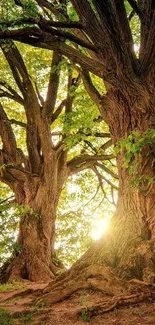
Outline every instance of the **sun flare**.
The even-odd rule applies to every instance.
[[[103,218],[105,219],[101,219],[95,220],[93,222],[93,228],[91,232],[91,237],[95,240],[101,239],[99,238],[108,230],[109,226],[109,222],[110,222],[109,218]]]

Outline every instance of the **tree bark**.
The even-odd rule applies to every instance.
[[[17,240],[17,248],[16,253],[13,257],[13,261],[7,269],[7,277],[11,280],[17,280],[22,278],[31,280],[32,281],[49,281],[55,274],[58,268],[51,262],[54,255],[55,227],[56,209],[63,185],[68,176],[68,171],[66,163],[66,152],[59,154],[53,152],[53,158],[49,157],[49,166],[47,167],[41,166],[49,170],[49,178],[44,172],[43,176],[32,175],[28,173],[24,175],[23,180],[21,178],[12,182],[12,189],[15,194],[15,199],[21,210],[21,216],[19,226],[19,232]],[[17,175],[13,169],[12,173],[17,176]],[[10,168],[8,172],[12,172]]]
[[[108,229],[101,239],[94,243],[82,257],[72,267],[66,274],[61,277],[58,282],[51,284],[47,287],[44,299],[49,302],[55,302],[67,297],[75,291],[81,288],[93,288],[101,290],[109,294],[119,295],[129,290],[129,286],[124,281],[135,279],[149,283],[154,283],[155,277],[155,256],[154,252],[155,246],[155,207],[154,203],[155,189],[155,183],[149,183],[149,179],[154,177],[154,155],[153,148],[148,145],[144,145],[140,154],[134,156],[131,160],[138,159],[136,174],[140,177],[139,188],[135,189],[132,183],[134,175],[129,175],[129,170],[130,166],[124,168],[125,150],[121,151],[117,154],[117,159],[119,182],[119,191],[117,207]],[[106,97],[106,102],[108,109],[108,121],[114,145],[119,141],[129,136],[132,131],[139,131],[141,134],[150,128],[154,128],[154,115],[153,110],[154,96],[147,94],[147,97],[143,97],[141,92],[138,93],[138,86],[135,95],[128,89],[129,98],[124,98],[124,94],[119,91],[111,92]],[[149,108],[150,114],[146,114]],[[137,104],[137,98],[140,99]],[[60,286],[62,287],[61,293]]]
[[[19,232],[17,240],[17,244],[19,245],[19,252],[9,268],[9,277],[11,280],[15,279],[24,278],[33,281],[48,281],[53,277],[57,267],[52,266],[52,259],[54,255],[55,226],[56,210],[61,190],[67,175],[66,170],[63,177],[58,178],[58,165],[57,163],[53,169],[53,179],[48,183],[44,180],[37,177],[32,178],[26,181],[24,185],[24,194],[19,184],[15,183],[16,191],[15,189],[16,200],[24,211],[19,224]]]

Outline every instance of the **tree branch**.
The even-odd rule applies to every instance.
[[[16,142],[14,134],[7,116],[5,112],[1,103],[0,104],[0,135],[2,139],[3,145],[3,150],[9,153],[10,161],[13,161],[13,163],[16,159]]]
[[[97,166],[92,166],[92,168],[91,168],[96,175],[98,179],[99,183],[99,185],[101,188],[104,195],[105,200],[106,199],[112,204],[116,206],[116,205],[113,198],[113,192],[114,188],[115,190],[119,190],[118,189],[113,183],[108,180],[102,175],[101,175],[96,167]],[[111,202],[106,194],[106,193],[103,186],[103,181],[101,180],[104,180],[107,184],[111,186],[112,196],[112,202]]]
[[[96,162],[95,165],[100,168],[108,174],[112,176],[113,178],[118,179],[118,175],[108,168],[103,164],[99,162]]]
[[[52,115],[55,107],[57,96],[59,84],[60,74],[60,66],[59,66],[62,59],[62,58],[57,51],[54,51],[53,53],[53,57],[51,66],[51,70],[50,75],[48,87],[47,94],[43,110],[43,114],[49,118],[50,120],[52,117]]]
[[[9,65],[12,72],[14,78],[19,88],[23,95],[24,97],[25,93],[25,89],[26,85],[29,80],[29,78],[27,70],[23,60],[15,44],[10,40],[6,43],[6,42],[1,42],[1,47],[4,55]]]
[[[62,111],[66,104],[66,99],[64,99],[57,108],[53,114],[51,119],[53,120],[51,122],[55,121]]]
[[[18,121],[15,119],[11,119],[8,121],[12,124],[18,125],[26,129],[27,125],[26,123],[19,121]]]
[[[37,25],[40,27],[41,31],[42,30],[49,33],[53,36],[57,36],[62,38],[67,39],[71,41],[76,44],[86,48],[86,49],[90,49],[92,51],[97,52],[97,48],[92,44],[89,42],[82,39],[81,39],[73,34],[61,30],[55,29],[51,27],[46,26],[46,24],[42,24],[42,22]]]
[[[139,73],[140,73],[144,76],[151,75],[152,73],[152,68],[154,68],[155,52],[155,45],[154,47],[155,41],[155,6],[154,8],[150,8],[149,12],[146,16],[145,20],[145,24],[142,27],[141,38],[140,55],[141,63],[139,69]]]
[[[45,103],[44,100],[39,91],[39,89],[37,85],[37,82],[35,82],[35,88],[39,101],[43,108],[44,106]]]
[[[112,140],[111,139],[109,140],[100,147],[99,150],[103,150],[104,151],[108,148],[112,146]]]
[[[67,22],[63,21],[45,20],[42,16],[40,19],[33,17],[35,18],[31,17],[33,18],[24,18],[14,21],[16,20],[0,22],[0,26],[5,27],[9,27],[22,26],[26,24],[31,25],[38,25],[39,23],[47,27],[51,26],[52,27],[61,28],[74,29],[83,29],[83,25],[78,21],[71,21]]]
[[[41,22],[45,23],[46,26],[50,26],[60,28],[65,28],[69,29],[67,28],[71,29],[69,28],[73,29],[74,28],[79,29],[83,29],[83,27],[82,23],[78,22],[80,21],[74,21],[76,22],[72,21],[66,22],[64,21],[60,22],[62,21],[57,21],[49,20],[47,21],[42,18],[41,17]]]
[[[14,100],[15,101],[22,105],[23,105],[23,98],[9,85],[4,81],[1,81],[0,84],[3,88],[8,90],[9,91],[4,91],[1,87],[0,90],[0,97],[7,97]]]
[[[95,156],[89,155],[82,155],[84,156],[79,156],[74,158],[68,162],[68,166],[70,175],[76,174],[78,172],[82,170],[91,166],[95,162],[99,160],[101,160],[101,161],[114,159],[116,157],[113,155],[93,155]]]
[[[35,47],[45,48],[51,50],[58,50],[60,54],[67,56],[70,59],[74,62],[81,65],[85,70],[88,70],[101,77],[103,77],[103,71],[105,71],[106,66],[97,60],[89,58],[84,54],[70,46],[66,44],[56,37],[49,35],[49,34],[39,30],[38,28],[34,27],[26,27],[28,28],[23,28],[16,30],[8,31],[10,30],[4,31],[0,31],[0,39],[13,39],[20,42],[31,45]]]
[[[85,88],[87,92],[91,98],[96,104],[99,110],[100,114],[104,117],[106,117],[106,111],[104,109],[102,100],[103,98],[93,84],[93,83],[90,76],[89,72],[85,70],[82,70],[82,77]]]

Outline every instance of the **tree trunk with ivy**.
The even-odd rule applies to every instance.
[[[151,111],[151,104],[148,108],[145,98],[141,98],[141,94],[136,92],[135,97],[131,96],[131,102],[127,103],[127,99],[119,92],[112,94],[107,94],[106,99],[108,106],[108,116],[111,133],[114,145],[117,146],[117,161],[119,181],[119,191],[117,207],[108,229],[101,239],[94,243],[82,257],[72,267],[67,273],[63,275],[54,283],[49,284],[43,299],[48,302],[55,302],[67,297],[77,290],[83,288],[100,290],[109,294],[119,296],[131,293],[132,287],[126,282],[136,279],[147,285],[153,285],[155,278],[155,213],[154,196],[155,192],[154,173],[154,133],[152,133],[153,125],[153,112],[147,116],[147,110]],[[131,120],[132,112],[136,115],[136,109],[141,104],[142,110],[137,112],[137,119]],[[154,102],[154,96],[150,95],[149,103]],[[122,113],[125,109],[125,119]],[[135,105],[137,97],[139,102]],[[134,101],[134,106],[130,103]],[[128,90],[130,95],[130,87]],[[110,104],[112,100],[112,107]]]

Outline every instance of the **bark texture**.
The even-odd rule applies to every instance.
[[[136,154],[132,157],[128,167],[124,167],[125,157],[125,150],[118,153],[117,158],[119,185],[119,193],[116,211],[112,219],[108,230],[99,241],[96,242],[72,267],[72,268],[57,281],[48,286],[43,297],[44,301],[53,302],[64,299],[77,290],[83,288],[97,289],[107,293],[110,295],[123,296],[126,292],[131,293],[133,289],[129,281],[136,279],[149,286],[154,286],[155,276],[155,217],[154,202],[155,184],[148,182],[150,178],[154,177],[154,153],[152,145],[143,145],[141,153]],[[141,134],[147,130],[154,128],[154,108],[155,98],[152,93],[139,91],[140,86],[135,84],[135,90],[133,94],[130,87],[122,90],[114,90],[107,94],[104,100],[104,109],[107,109],[107,119],[112,137],[113,144],[116,145],[120,140],[124,139],[130,135],[132,131],[137,131]],[[130,164],[136,159],[137,160],[136,169],[131,176],[129,172]],[[138,175],[140,181],[136,190],[132,183],[133,178]],[[124,97],[124,91],[128,92],[128,97]],[[62,289],[60,293],[60,286]]]

